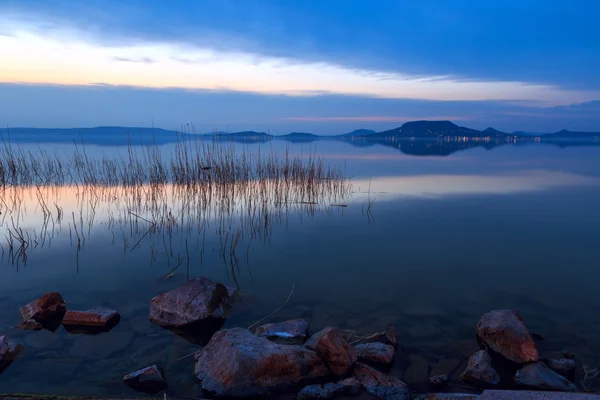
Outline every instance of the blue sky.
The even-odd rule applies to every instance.
[[[525,0],[381,1],[226,1],[66,1],[0,0],[0,49],[0,124],[12,126],[64,127],[106,125],[149,125],[150,121],[169,129],[191,121],[201,130],[270,130],[274,133],[301,131],[338,134],[356,128],[388,129],[411,119],[448,119],[475,128],[494,127],[505,130],[555,131],[561,129],[600,130],[600,28],[596,20],[600,12],[600,2],[593,0],[553,1]]]

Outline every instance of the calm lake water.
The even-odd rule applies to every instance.
[[[181,285],[189,277],[204,276],[240,288],[242,296],[224,327],[247,327],[282,305],[294,285],[295,289],[288,305],[269,321],[303,317],[310,320],[312,332],[329,325],[365,333],[381,331],[390,322],[397,328],[402,349],[397,352],[391,374],[402,378],[418,391],[431,372],[444,366],[459,375],[467,358],[476,350],[475,325],[482,314],[491,309],[514,308],[521,312],[531,331],[542,334],[541,353],[572,352],[580,362],[596,368],[600,363],[600,155],[600,146],[559,147],[545,144],[506,145],[487,150],[481,147],[458,151],[446,156],[409,155],[391,146],[353,146],[345,142],[287,143],[277,141],[261,145],[261,151],[286,151],[295,154],[316,154],[344,171],[352,183],[349,194],[323,192],[318,205],[293,203],[284,210],[267,209],[268,226],[252,235],[247,233],[248,219],[236,218],[236,210],[243,215],[243,198],[228,207],[233,210],[223,218],[223,202],[208,210],[208,222],[201,226],[188,202],[166,197],[169,212],[179,221],[168,236],[163,233],[143,236],[149,227],[146,221],[132,218],[126,211],[134,200],[117,187],[101,196],[72,187],[29,188],[19,195],[19,226],[41,236],[46,229],[46,242],[29,251],[26,260],[9,257],[5,236],[11,224],[8,204],[15,192],[4,191],[0,219],[0,240],[3,244],[0,275],[0,334],[7,334],[27,347],[23,355],[0,375],[0,392],[47,393],[69,395],[139,395],[122,383],[123,375],[156,362],[164,367],[172,396],[202,396],[193,374],[193,358],[179,359],[200,347],[148,322],[148,302],[153,296]],[[87,309],[97,305],[114,308],[123,315],[118,326],[108,333],[93,336],[68,334],[62,327],[55,332],[25,332],[10,328],[21,321],[19,307],[49,291],[60,291],[70,309]],[[127,148],[87,146],[88,154],[126,154]],[[43,196],[54,215],[45,227],[38,195]],[[72,145],[41,145],[53,152],[68,154]],[[231,240],[241,231],[235,259],[230,258]],[[259,144],[239,145],[241,151],[258,152]],[[57,207],[62,209],[62,223],[57,223]],[[168,144],[161,149],[166,156],[173,149]],[[34,152],[38,145],[21,145]],[[78,250],[76,235],[84,239]]]

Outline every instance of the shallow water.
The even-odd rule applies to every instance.
[[[343,169],[351,179],[351,193],[345,196],[323,192],[316,205],[294,203],[282,208],[272,203],[257,215],[269,218],[268,228],[258,229],[258,219],[241,218],[244,200],[238,199],[227,218],[216,208],[202,210],[188,206],[188,201],[166,196],[170,212],[179,218],[172,231],[162,230],[143,236],[150,226],[130,213],[128,195],[115,189],[103,197],[81,188],[44,188],[43,197],[63,208],[62,222],[45,225],[47,242],[28,252],[26,260],[10,258],[5,247],[0,265],[0,334],[7,334],[27,347],[23,355],[0,375],[0,392],[29,392],[74,395],[135,395],[122,382],[123,375],[156,362],[164,367],[172,396],[202,396],[193,376],[193,358],[178,360],[199,347],[147,321],[149,299],[181,284],[189,277],[204,276],[241,288],[242,297],[224,327],[247,327],[281,305],[294,285],[295,289],[288,305],[270,320],[307,317],[313,332],[329,324],[367,334],[382,330],[390,322],[398,329],[402,350],[398,352],[391,373],[406,380],[416,390],[422,389],[429,373],[443,367],[460,372],[465,361],[477,348],[474,333],[478,318],[489,309],[514,308],[521,312],[531,331],[542,334],[541,353],[572,352],[580,362],[596,368],[600,354],[600,299],[597,293],[600,252],[600,147],[558,147],[540,144],[467,149],[444,156],[412,156],[386,146],[355,147],[343,142],[325,141],[309,144],[263,143],[263,149],[316,154]],[[98,305],[113,307],[122,313],[120,324],[110,332],[94,336],[68,334],[61,328],[55,332],[24,332],[9,328],[20,322],[19,307],[49,291],[60,291],[71,309],[86,309]],[[42,237],[44,217],[39,205],[37,188],[21,194],[20,226]],[[126,149],[88,146],[90,154],[126,153]],[[231,237],[242,231],[234,262],[230,257]],[[0,242],[12,222],[3,209]],[[81,243],[78,249],[74,225],[80,226]],[[258,145],[243,144],[244,150],[257,152]],[[57,151],[68,154],[70,147],[62,144]],[[12,198],[4,191],[3,200]],[[162,151],[169,155],[169,144]]]

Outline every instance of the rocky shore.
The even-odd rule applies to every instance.
[[[309,321],[301,318],[266,323],[251,330],[244,328],[221,329],[238,293],[236,289],[201,277],[153,298],[149,306],[149,320],[198,345],[198,351],[189,355],[194,361],[193,373],[206,398],[251,398],[260,397],[318,399],[366,395],[382,399],[411,400],[461,399],[465,400],[522,399],[588,399],[600,396],[584,392],[586,388],[577,377],[578,366],[571,353],[552,358],[541,357],[537,342],[539,335],[531,334],[520,314],[513,310],[492,310],[474,322],[474,343],[478,348],[464,364],[449,362],[431,366],[423,363],[417,355],[404,355],[401,341],[393,325],[389,325],[376,334],[358,336],[354,333],[331,326],[312,333]],[[18,327],[27,330],[55,330],[62,325],[69,334],[100,335],[113,329],[121,321],[118,311],[102,307],[95,307],[85,311],[70,310],[60,294],[54,291],[20,308],[23,321]],[[161,396],[169,393],[168,371],[162,364],[140,365],[136,371],[123,371],[123,384],[141,393]],[[0,336],[0,374],[11,366],[27,348],[6,336]],[[407,364],[403,376],[396,376],[391,368],[394,363]],[[461,385],[451,384],[451,376],[460,368]],[[412,384],[428,379],[427,387]]]

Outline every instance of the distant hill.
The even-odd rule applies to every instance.
[[[489,127],[482,131],[485,135],[484,136],[490,137],[494,137],[509,136],[509,134],[495,129],[496,128]]]
[[[229,133],[219,132],[213,135],[213,136],[221,138],[243,139],[252,140],[252,139],[257,140],[269,140],[273,136],[264,132],[248,131],[242,131],[240,132],[235,132]]]
[[[287,140],[294,142],[310,142],[322,139],[327,137],[316,135],[311,133],[297,132],[293,132],[285,135],[276,136],[276,138]]]
[[[417,138],[435,138],[451,136],[476,137],[486,136],[483,132],[465,127],[461,127],[449,121],[415,121],[404,123],[401,127],[390,130],[377,133],[371,136],[374,137],[404,137],[408,138],[412,137]]]
[[[600,138],[600,132],[585,132],[575,131],[561,130],[561,131],[553,133],[546,134],[541,137],[545,138]]]
[[[372,135],[376,133],[376,131],[367,129],[358,129],[351,132],[345,134],[339,135],[337,136],[342,137],[355,137],[368,136]]]

